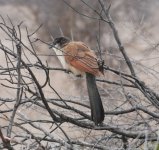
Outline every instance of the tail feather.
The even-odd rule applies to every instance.
[[[91,110],[91,115],[92,119],[95,123],[97,125],[101,123],[102,123],[102,122],[104,119],[104,110],[100,95],[99,96],[99,91],[98,91],[95,79],[95,76],[89,73],[86,73],[86,77],[87,85],[88,93],[90,102]]]

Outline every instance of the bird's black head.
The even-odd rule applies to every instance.
[[[55,38],[53,42],[52,47],[62,48],[63,47],[68,43],[70,42],[70,39],[66,37],[57,37],[59,38]]]

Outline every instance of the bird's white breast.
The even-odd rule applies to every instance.
[[[56,44],[54,48],[53,46],[53,49],[55,52],[63,68],[69,70],[76,76],[80,75],[83,76],[84,74],[84,72],[82,72],[71,65],[66,62],[64,55],[65,55],[62,49],[59,49],[61,48],[57,45]]]
[[[64,57],[64,54],[62,50],[58,48],[58,46],[53,47],[53,49],[55,52],[62,66],[64,69],[68,69],[68,66],[67,65]],[[57,48],[56,48],[57,47]]]

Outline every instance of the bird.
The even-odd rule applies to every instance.
[[[96,83],[96,76],[100,76],[105,73],[103,73],[103,62],[99,61],[94,51],[89,48],[86,44],[80,41],[71,41],[69,38],[61,36],[63,37],[59,37],[55,38],[50,47],[54,50],[64,69],[68,70],[74,74],[76,76],[82,76],[86,75],[86,80],[90,104],[91,112],[91,118],[95,125],[98,125],[102,123],[104,119],[104,108],[102,102]]]

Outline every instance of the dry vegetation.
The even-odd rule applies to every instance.
[[[1,57],[0,64],[0,129],[0,139],[1,137],[0,149],[27,149],[32,150],[71,149],[75,150],[82,149],[125,150],[143,149],[146,150],[150,149],[157,150],[159,134],[159,107],[158,80],[158,38],[154,30],[158,31],[156,27],[145,23],[149,20],[149,15],[155,17],[152,5],[147,2],[131,1],[112,2],[100,0],[96,1],[82,0],[77,2],[73,1],[60,1],[46,2],[46,6],[42,6],[40,1],[24,1],[20,3],[17,1],[19,10],[24,10],[24,5],[30,6],[25,11],[30,10],[34,17],[31,18],[37,23],[28,28],[26,26],[31,24],[20,21],[16,21],[11,17],[5,18],[1,17],[0,26],[1,39],[0,40],[0,53]],[[90,111],[89,102],[85,85],[85,79],[77,79],[70,74],[65,69],[61,68],[55,55],[49,49],[50,41],[48,31],[55,36],[60,35],[59,26],[63,29],[64,34],[73,38],[81,40],[92,45],[91,48],[95,49],[100,59],[105,60],[105,76],[96,79],[105,109],[105,119],[102,125],[95,126],[90,117]],[[131,14],[138,12],[139,18],[134,18],[130,19]],[[47,21],[44,26],[36,26],[42,20]],[[49,14],[41,14],[42,8]],[[149,10],[144,9],[149,4]],[[155,28],[146,32],[151,27]],[[154,0],[156,7],[158,3]],[[42,7],[37,8],[35,4]],[[63,12],[59,10],[63,7]],[[52,7],[58,11],[52,10]],[[139,8],[143,5],[142,9]]]

